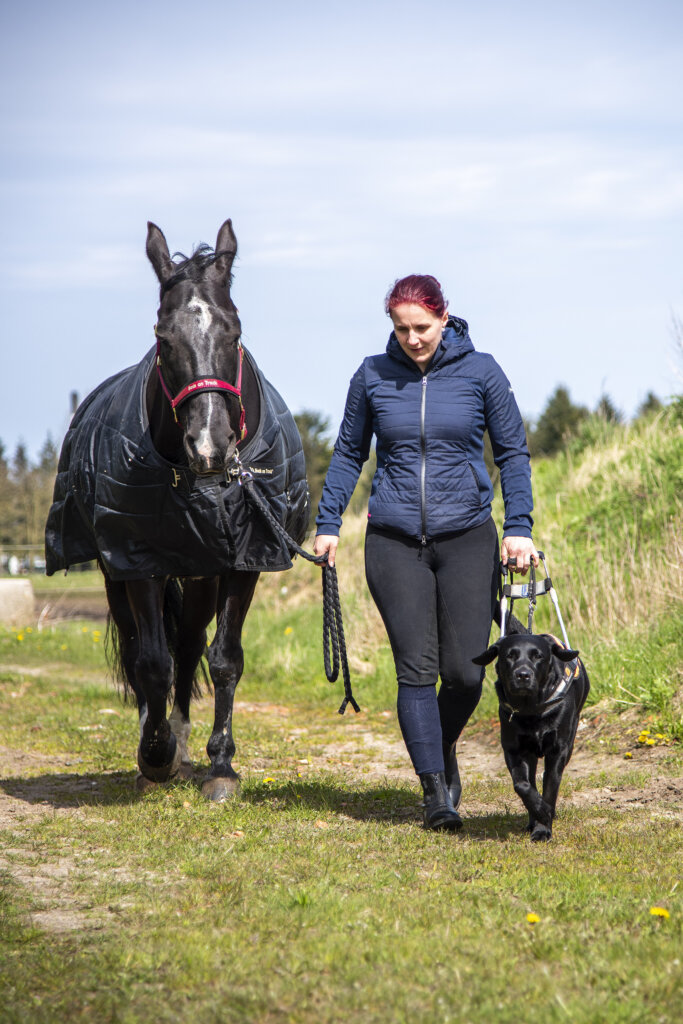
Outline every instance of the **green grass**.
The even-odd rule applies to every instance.
[[[654,806],[634,813],[563,803],[551,846],[530,845],[519,804],[506,778],[468,778],[466,803],[484,808],[470,813],[461,836],[425,833],[420,826],[418,787],[390,776],[380,783],[337,763],[333,771],[310,762],[340,739],[353,741],[363,729],[396,738],[396,724],[379,710],[339,719],[326,682],[299,680],[286,701],[285,682],[252,668],[238,699],[273,704],[271,713],[238,709],[235,722],[243,795],[230,805],[208,805],[194,784],[182,783],[139,797],[134,794],[135,711],[120,705],[105,675],[101,648],[82,625],[52,633],[60,658],[38,670],[38,651],[22,647],[36,665],[0,676],[3,746],[30,756],[17,777],[4,779],[2,788],[20,807],[0,836],[0,1018],[4,1023],[96,1020],[100,1022],[337,1022],[519,1022],[532,1010],[542,1021],[618,1022],[678,1020],[682,1011],[680,957],[683,908],[679,888],[681,820]],[[210,701],[198,704],[191,748],[201,760],[210,728]],[[627,776],[597,775],[582,785],[631,786],[651,776],[636,768]],[[68,916],[64,932],[44,917],[46,910]],[[264,643],[257,619],[251,644]],[[653,917],[653,906],[665,907],[669,918]],[[294,632],[302,624],[285,615]]]
[[[373,1021],[520,1021],[530,1005],[548,1021],[674,1021],[682,1007],[679,985],[680,903],[670,895],[675,882],[670,866],[681,832],[664,826],[627,826],[612,814],[598,829],[582,814],[572,819],[574,838],[551,849],[532,848],[499,817],[481,823],[466,840],[426,835],[413,824],[394,823],[389,813],[409,800],[407,794],[390,789],[379,816],[367,792],[357,792],[352,812],[340,816],[341,788],[333,782],[274,795],[261,787],[247,788],[242,802],[229,808],[208,808],[184,789],[131,806],[106,806],[107,824],[94,809],[70,829],[51,821],[33,829],[33,850],[38,857],[60,852],[75,861],[73,888],[95,932],[49,940],[11,915],[3,996],[4,1020],[125,1020],[321,1021],[362,1020]],[[636,846],[646,868],[629,875],[629,893],[624,895],[624,867]],[[671,919],[653,918],[648,911],[655,901],[671,907]],[[535,926],[526,922],[529,911],[541,918]]]
[[[588,713],[602,723],[583,751],[595,751],[595,771],[564,779],[552,844],[532,846],[524,830],[525,818],[507,777],[473,772],[466,778],[465,827],[457,837],[422,830],[417,785],[398,773],[389,748],[384,779],[368,775],[369,738],[396,741],[395,678],[386,637],[363,582],[362,516],[345,519],[338,566],[354,689],[364,713],[337,716],[342,684],[329,685],[322,670],[319,573],[300,559],[291,573],[263,578],[245,628],[245,673],[238,690],[235,730],[243,796],[226,805],[208,805],[195,784],[180,783],[141,797],[134,793],[136,714],[121,704],[104,666],[103,623],[83,622],[0,631],[0,757],[6,768],[0,795],[0,1022],[176,1022],[262,1024],[497,1022],[672,1022],[683,1017],[680,799],[665,794],[680,783],[683,718],[681,683],[683,661],[681,449],[683,430],[680,400],[655,418],[627,427],[591,420],[567,452],[535,465],[536,539],[547,553],[572,643],[580,648],[593,682]],[[194,708],[191,752],[205,766],[213,703],[207,697]],[[62,588],[101,587],[98,575],[76,573],[40,582],[55,596]],[[490,680],[473,720],[473,733],[489,729],[498,707]],[[536,628],[558,630],[550,604],[541,599]]]

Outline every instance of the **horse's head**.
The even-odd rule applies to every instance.
[[[238,245],[229,219],[219,229],[215,251],[203,245],[190,258],[172,259],[164,235],[156,225],[148,223],[146,250],[160,283],[160,303],[156,328],[160,383],[183,432],[183,445],[190,468],[197,476],[224,472],[233,458],[237,444],[243,435],[244,413],[241,397],[241,325],[230,295],[231,269]]]

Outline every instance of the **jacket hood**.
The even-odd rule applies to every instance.
[[[468,325],[466,321],[458,317],[450,316],[445,327],[442,340],[430,364],[430,369],[437,365],[448,363],[474,350],[474,346],[469,336]],[[413,360],[405,354],[398,341],[394,331],[392,331],[387,344],[386,351],[388,355],[408,365],[416,366]]]

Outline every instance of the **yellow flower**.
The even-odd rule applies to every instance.
[[[287,626],[284,631],[284,635],[289,635],[293,632],[293,628],[291,626]]]
[[[265,782],[263,783],[272,783],[276,781],[274,778],[270,777],[265,777],[263,781]]]
[[[24,634],[19,633],[16,638],[18,642],[22,642],[24,638],[23,635]]]
[[[629,759],[633,756],[631,752],[626,752],[624,756],[625,758]]]
[[[535,913],[531,912],[526,914],[526,918],[527,922],[533,925],[534,924],[540,922],[540,917]]]
[[[648,738],[646,741],[646,745],[655,745],[655,739],[651,738]]]
[[[26,629],[26,633],[30,635],[33,631],[32,627],[27,627]]]
[[[65,651],[67,650],[67,646],[66,644],[62,644],[60,649],[63,651]]]
[[[649,911],[650,915],[661,918],[667,919],[671,916],[669,912],[666,908],[658,906],[652,906]]]
[[[84,633],[84,634],[88,632],[88,627],[82,627],[82,633]]]

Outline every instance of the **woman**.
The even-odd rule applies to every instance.
[[[499,555],[497,531],[491,516],[492,486],[484,464],[484,431],[488,429],[505,503],[504,535],[500,555],[504,563],[514,556],[519,570],[539,561],[531,538],[532,502],[529,459],[524,427],[508,381],[492,356],[474,351],[466,321],[449,315],[439,282],[430,275],[412,275],[395,282],[384,303],[394,327],[384,354],[367,357],[352,379],[343,418],[320,500],[314,551],[334,565],[342,517],[376,435],[377,468],[369,501],[365,562],[368,585],[386,627],[394,655],[398,684],[397,711],[402,734],[424,793],[424,827],[454,829],[462,825],[457,809],[461,792],[455,744],[481,696],[483,671],[470,660],[487,647],[496,597]]]

